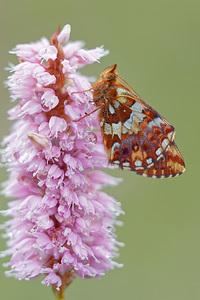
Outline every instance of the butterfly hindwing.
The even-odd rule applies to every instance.
[[[157,178],[172,177],[177,176],[183,173],[185,169],[185,165],[181,154],[177,146],[174,141],[172,143],[164,153],[159,160],[156,161],[151,167],[144,170],[137,170],[137,174],[150,177]]]

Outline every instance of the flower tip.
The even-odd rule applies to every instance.
[[[68,42],[70,35],[71,30],[71,26],[68,24],[64,26],[64,27],[58,36],[58,41],[60,44],[64,44]]]

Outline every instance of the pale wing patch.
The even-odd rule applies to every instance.
[[[139,102],[135,101],[135,102],[131,107],[132,110],[135,111],[142,112],[143,111],[143,107],[142,106]]]
[[[109,110],[112,115],[113,113],[114,115],[115,111],[114,107],[110,104],[109,105]]]
[[[115,100],[113,105],[114,105],[115,108],[118,109],[120,105],[120,103],[119,102]]]
[[[107,136],[108,135],[112,134],[112,130],[110,129],[112,129],[110,124],[106,123],[104,123],[104,132]]]
[[[130,117],[125,121],[123,125],[128,129],[131,129],[133,124],[134,113],[132,112],[131,111]]]
[[[118,135],[119,139],[121,139],[121,134],[122,124],[120,120],[118,123],[113,123],[112,126],[112,133],[113,137],[115,134]]]
[[[112,159],[113,153],[114,155],[114,151],[117,147],[118,150],[120,148],[120,144],[117,142],[116,142],[112,145],[110,155]]]

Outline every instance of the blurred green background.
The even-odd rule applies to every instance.
[[[71,40],[83,39],[89,49],[104,44],[105,48],[110,50],[110,55],[102,59],[100,64],[96,63],[82,70],[86,75],[94,75],[98,78],[101,72],[107,67],[117,62],[119,73],[143,98],[147,102],[162,114],[176,129],[177,133],[175,139],[184,157],[187,170],[182,176],[172,179],[158,180],[140,177],[131,172],[117,170],[109,171],[112,175],[125,178],[119,186],[105,190],[121,202],[125,215],[120,218],[124,223],[123,227],[117,229],[118,239],[127,245],[120,249],[119,263],[124,263],[124,268],[110,271],[100,280],[85,280],[77,278],[66,292],[66,300],[85,299],[106,300],[110,299],[157,300],[200,300],[200,227],[199,217],[200,213],[199,188],[199,148],[200,144],[199,133],[199,117],[200,37],[200,1],[188,0],[161,1],[157,0],[125,0],[121,1],[63,0],[54,1],[0,0],[0,24],[1,32],[0,65],[1,101],[0,118],[1,122],[0,131],[1,138],[8,133],[11,124],[7,119],[7,109],[11,107],[8,91],[4,88],[3,82],[9,74],[4,69],[10,61],[17,63],[16,58],[8,53],[16,44],[39,40],[41,36],[50,37],[60,25],[72,24]],[[4,276],[4,268],[0,266],[0,299],[9,300],[17,300],[54,299],[51,289],[40,284],[41,278],[30,282],[13,280]],[[6,179],[5,170],[0,169],[1,182]],[[1,209],[5,209],[7,200],[1,197]],[[0,245],[1,249],[5,249],[5,241],[1,238]]]

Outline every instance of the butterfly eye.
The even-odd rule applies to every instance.
[[[106,81],[115,81],[116,78],[115,74],[110,72],[107,72],[103,74],[102,79]]]
[[[114,73],[109,73],[107,79],[107,80],[111,81],[116,79],[116,77]]]

